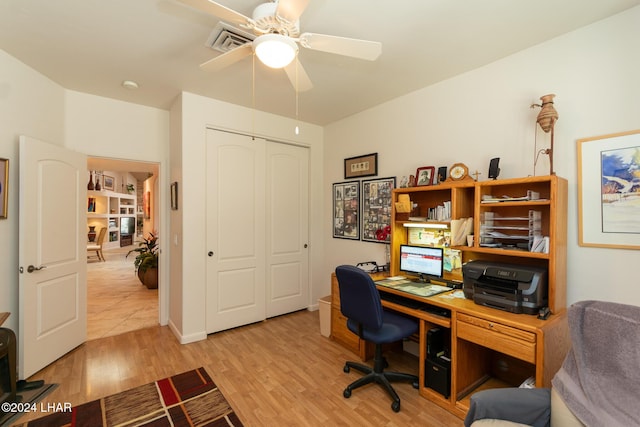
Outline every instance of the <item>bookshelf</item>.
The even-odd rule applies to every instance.
[[[87,191],[87,233],[90,226],[94,226],[97,233],[101,227],[107,227],[108,232],[103,245],[103,249],[115,248],[132,244],[132,240],[128,235],[122,236],[120,232],[121,221],[125,218],[133,218],[135,224],[136,210],[136,196],[132,195],[107,191]]]

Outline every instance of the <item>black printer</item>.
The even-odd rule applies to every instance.
[[[472,299],[477,304],[499,309],[515,313],[537,314],[540,308],[548,305],[547,270],[543,268],[502,263],[489,262],[480,260],[466,262],[462,267],[463,277],[463,291],[466,299]]]

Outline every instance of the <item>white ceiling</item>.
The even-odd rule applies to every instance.
[[[213,74],[200,71],[199,64],[219,54],[204,45],[218,19],[190,8],[175,0],[0,0],[0,47],[11,55],[68,89],[165,109],[182,90],[284,116],[296,118],[296,94],[282,70],[270,70],[256,62],[255,94],[252,93],[252,57]],[[301,31],[306,31],[382,42],[382,54],[376,62],[369,62],[301,48],[299,57],[314,85],[314,89],[299,94],[299,120],[325,125],[381,103],[467,71],[640,4],[640,0],[311,0],[300,21]],[[221,4],[250,16],[261,0],[219,0]],[[138,82],[139,90],[129,90],[119,86],[126,78]]]

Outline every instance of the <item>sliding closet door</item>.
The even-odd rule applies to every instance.
[[[306,308],[309,303],[308,260],[308,227],[309,149],[280,143],[269,142],[267,148],[267,304],[267,318]]]
[[[265,281],[266,271],[265,258],[265,205],[265,163],[266,141],[221,131],[207,130],[207,163],[206,196],[207,252],[207,281],[206,324],[207,334],[263,320],[266,312]]]

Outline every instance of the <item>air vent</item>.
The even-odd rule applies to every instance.
[[[244,32],[230,25],[223,22],[219,22],[210,35],[206,43],[207,46],[214,50],[224,53],[246,43],[252,42],[255,38],[255,36],[249,33]]]

